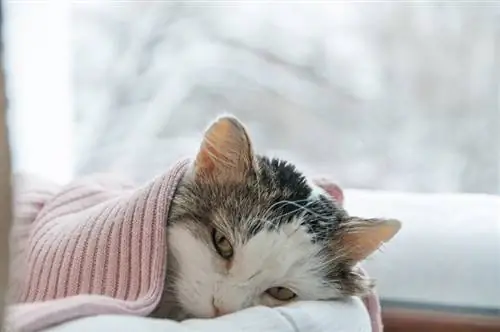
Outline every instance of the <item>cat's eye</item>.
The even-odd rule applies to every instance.
[[[231,259],[233,255],[233,248],[229,240],[223,235],[215,229],[213,229],[212,234],[212,240],[215,248],[217,252],[222,258],[227,259]]]
[[[269,288],[266,292],[267,294],[280,301],[285,302],[293,300],[297,295],[292,291],[290,289],[283,287],[272,287],[274,288]]]

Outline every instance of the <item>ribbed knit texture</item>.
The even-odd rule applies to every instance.
[[[80,317],[104,314],[120,314],[146,316],[156,308],[162,294],[165,277],[167,248],[165,226],[170,205],[176,188],[187,166],[188,161],[180,161],[164,174],[143,187],[137,188],[121,180],[106,176],[95,176],[79,180],[63,187],[32,177],[26,180],[17,181],[16,200],[16,216],[12,232],[12,268],[9,303],[6,331],[25,332],[36,331]],[[372,321],[373,332],[382,332],[380,308],[378,297],[374,292],[364,300]],[[341,188],[323,179],[318,183],[342,204],[343,198]]]
[[[142,188],[137,189],[107,177],[99,177],[83,179],[63,188],[56,194],[47,199],[48,192],[40,192],[36,204],[28,204],[26,211],[20,211],[25,227],[29,216],[35,216],[30,228],[25,250],[18,250],[16,259],[24,277],[19,278],[11,295],[15,304],[9,308],[7,325],[11,331],[34,331],[75,318],[99,314],[116,314],[149,315],[157,305],[162,294],[166,268],[166,238],[165,225],[171,201],[177,185],[187,165],[187,161],[179,162],[167,172]],[[33,213],[37,206],[42,209],[37,213]],[[20,231],[19,240],[25,233]]]

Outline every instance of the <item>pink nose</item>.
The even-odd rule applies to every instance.
[[[214,317],[219,317],[227,314],[228,312],[214,305],[213,308],[214,306]]]

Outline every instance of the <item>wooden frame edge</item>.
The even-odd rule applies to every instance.
[[[385,332],[397,332],[401,331],[408,332],[444,332],[448,331],[459,332],[487,332],[500,331],[500,317],[477,315],[479,314],[469,314],[449,313],[440,311],[436,311],[416,309],[387,308],[382,310],[384,329]]]

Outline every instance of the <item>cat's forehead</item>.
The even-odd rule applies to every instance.
[[[230,218],[232,223],[236,222],[249,238],[256,235],[260,230],[277,230],[291,223],[297,224],[297,222],[311,235],[311,239],[316,240],[327,237],[339,222],[343,215],[343,209],[320,188],[307,179],[293,164],[279,159],[270,159],[266,157],[258,157],[258,175],[254,178],[249,178],[247,184],[226,192],[222,191],[220,197],[215,197],[215,201],[219,200],[220,204],[216,214],[213,219],[214,222],[227,222],[219,218]]]
[[[183,219],[193,219],[213,226],[229,235],[234,234],[246,241],[262,230],[276,230],[299,219],[304,229],[310,234],[313,241],[325,239],[333,232],[345,215],[344,209],[319,188],[314,185],[292,164],[283,160],[257,156],[256,160],[257,164],[254,176],[250,176],[243,182],[200,182],[187,179],[183,186],[176,202],[180,203],[176,218]]]

